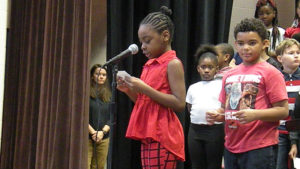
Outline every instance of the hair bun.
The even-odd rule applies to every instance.
[[[275,4],[274,0],[258,0],[256,4],[256,7],[260,7],[265,5],[269,5],[268,4],[272,6],[274,8],[278,8],[276,6],[276,2]]]
[[[160,11],[162,13],[168,16],[171,16],[172,14],[172,10],[165,6],[161,6]]]

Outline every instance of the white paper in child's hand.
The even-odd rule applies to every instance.
[[[293,159],[294,165],[294,166],[296,169],[300,169],[300,159],[296,157],[296,158]]]
[[[118,71],[117,76],[123,78],[121,79],[125,79],[125,77],[131,77],[130,74],[129,74],[125,71]]]

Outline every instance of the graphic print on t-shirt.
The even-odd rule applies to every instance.
[[[226,95],[225,110],[226,110],[225,114],[225,118],[227,122],[229,128],[233,128],[231,129],[237,128],[238,119],[234,116],[233,116],[235,112],[244,109],[255,109],[255,102],[258,91],[258,86],[262,77],[259,75],[235,75],[227,78],[226,81],[225,87]]]

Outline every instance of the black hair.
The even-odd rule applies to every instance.
[[[293,34],[291,38],[292,38],[296,40],[300,43],[300,33],[295,33],[297,34]]]
[[[220,52],[221,51],[223,55],[228,54],[230,55],[229,60],[229,62],[233,59],[234,55],[234,50],[232,46],[233,45],[231,45],[227,43],[221,43],[217,45],[216,44],[216,48],[220,48]]]
[[[170,34],[170,42],[172,41],[174,32],[174,25],[170,17],[172,14],[172,10],[165,6],[162,6],[159,12],[153,12],[149,14],[141,21],[140,25],[147,25],[145,24],[151,25],[153,29],[157,31],[158,33],[162,33],[164,30],[168,30]]]
[[[271,50],[275,50],[277,40],[278,41],[279,41],[280,33],[278,28],[278,24],[277,9],[275,2],[272,0],[258,0],[256,4],[255,17],[255,18],[259,18],[258,13],[259,9],[264,6],[268,6],[269,7],[273,9],[271,10],[273,10],[275,14],[275,18],[272,21],[272,25],[273,29],[272,31],[272,35],[268,35],[273,37],[272,45],[271,45],[273,49]]]
[[[218,54],[215,47],[213,45],[209,45],[205,44],[207,45],[200,45],[197,50],[194,56],[195,56],[196,63],[199,64],[202,60],[206,58],[210,58],[216,65],[217,67],[218,65]]]
[[[241,21],[241,22],[237,24],[234,30],[234,35],[235,39],[237,38],[237,34],[241,32],[256,32],[262,40],[264,40],[268,39],[268,34],[266,28],[264,24],[261,20],[253,18],[246,18]]]
[[[278,19],[277,15],[278,17],[277,12],[278,14],[277,10],[278,12],[275,2],[272,0],[258,0],[256,4],[255,15],[254,14],[255,18],[258,18],[259,17],[258,14],[259,9],[264,6],[268,6],[272,8],[275,13],[275,17],[272,21],[272,24],[277,26],[278,24]]]

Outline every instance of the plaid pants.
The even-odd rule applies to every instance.
[[[176,169],[177,159],[176,161],[176,156],[171,153],[161,146],[160,143],[152,140],[151,141],[147,141],[147,143],[142,143],[141,148],[141,154],[142,168],[145,169]]]

